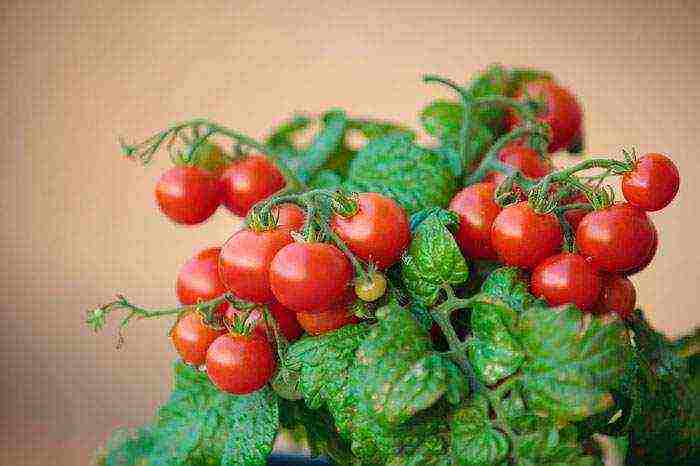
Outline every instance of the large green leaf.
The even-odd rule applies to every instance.
[[[442,210],[435,210],[424,219],[415,229],[413,239],[407,251],[402,258],[401,276],[404,284],[412,296],[429,306],[434,304],[438,299],[441,289],[446,285],[456,285],[466,282],[469,276],[469,267],[448,227],[458,225],[459,220],[456,214]]]
[[[509,451],[509,442],[506,436],[500,431],[493,427],[488,416],[488,406],[486,400],[483,396],[478,396],[467,406],[463,407],[455,413],[452,420],[451,439],[453,462],[454,466],[488,466],[500,464],[506,459]]]
[[[351,191],[382,193],[395,199],[411,214],[425,208],[437,206],[443,207],[447,205],[457,188],[457,182],[444,156],[416,145],[412,136],[402,133],[392,133],[388,135],[372,140],[360,151],[350,164],[346,188]]]

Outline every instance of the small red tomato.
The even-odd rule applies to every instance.
[[[219,258],[219,273],[226,288],[239,298],[258,303],[266,303],[272,301],[274,297],[271,290],[268,275],[271,263],[276,254],[284,247],[293,242],[289,230],[276,228],[271,230],[265,230],[258,232],[248,229],[240,230],[232,235],[223,246]]]
[[[650,251],[647,255],[645,259],[637,266],[624,272],[624,276],[631,276],[635,274],[640,272],[648,267],[653,260],[657,252],[658,248],[658,233],[655,227],[652,222],[652,226],[654,226],[654,235],[653,240],[652,247]]]
[[[590,212],[590,209],[574,209],[565,211],[564,216],[573,230],[575,231],[583,218]],[[579,193],[567,199],[562,201],[562,205],[575,204],[588,204],[589,202],[586,196],[582,193]]]
[[[291,243],[280,250],[274,258],[270,266],[269,277],[270,286],[275,297],[282,305],[296,312],[320,312],[339,302],[346,294],[353,276],[352,265],[346,256],[335,246],[324,243]]]
[[[294,313],[277,302],[274,301],[267,306],[272,316],[277,323],[279,328],[286,340],[290,341],[295,341],[302,335],[303,331]],[[254,308],[248,315],[246,323],[254,331],[267,338],[267,333],[265,320],[261,308]],[[225,318],[233,324],[236,318],[245,315],[244,311],[239,310],[231,307],[225,312]]]
[[[297,313],[297,320],[305,331],[310,335],[316,336],[336,330],[346,325],[360,322],[360,319],[351,312],[347,302],[342,302],[341,304],[337,304],[319,313]]]
[[[552,132],[552,137],[548,150],[552,152],[569,147],[579,134],[581,134],[582,112],[575,96],[567,89],[549,80],[536,80],[527,83],[519,92],[517,98],[525,103],[534,102],[535,106],[539,107],[536,116],[538,120],[548,124]],[[522,123],[519,115],[511,113],[509,119],[510,127],[518,126]]]
[[[675,164],[667,157],[661,154],[651,153],[639,158],[632,171],[625,173],[622,179],[622,190],[626,200],[630,203],[646,211],[658,211],[670,204],[679,190],[680,180],[679,172]]]
[[[562,253],[547,258],[534,269],[531,278],[531,288],[534,295],[538,297],[543,297],[550,305],[555,306],[570,303],[575,305],[582,311],[589,311],[600,295],[601,282],[600,278],[592,266],[581,255],[570,253]]]
[[[497,256],[491,244],[491,229],[495,218],[501,211],[501,207],[494,201],[494,193],[497,186],[493,183],[484,182],[472,185],[457,193],[450,203],[449,208],[460,216],[460,226],[454,237],[465,255],[474,259],[483,259],[494,260]]]
[[[360,193],[357,197],[358,211],[353,215],[347,218],[335,213],[331,219],[331,226],[352,252],[365,261],[374,263],[381,271],[394,264],[401,256],[410,243],[410,230],[407,216],[405,212],[393,199],[377,193]]]
[[[176,293],[181,304],[186,305],[193,305],[199,302],[212,300],[224,294],[226,290],[220,278],[218,267],[219,255],[222,248],[212,247],[201,251],[182,266],[178,273],[176,285]],[[223,312],[228,307],[228,303],[222,303],[219,307],[219,312]]]
[[[300,231],[304,225],[305,219],[305,215],[303,210],[295,204],[289,203],[285,203],[273,207],[271,210],[272,214],[277,218],[277,228],[286,228],[292,231]]]
[[[603,314],[614,312],[622,318],[626,318],[630,316],[635,309],[636,301],[636,290],[633,283],[628,278],[621,276],[613,275],[604,278],[600,296],[595,308],[596,313]]]
[[[171,341],[182,359],[187,363],[194,365],[200,365],[204,363],[207,351],[212,342],[225,332],[222,330],[216,330],[206,325],[203,321],[203,316],[196,312],[190,312],[179,319],[173,328],[170,334]]]
[[[160,178],[155,189],[155,195],[159,207],[166,216],[176,223],[188,225],[194,225],[205,221],[215,212],[221,202],[221,193],[215,175],[200,168],[189,166],[176,166],[166,171]]]
[[[619,203],[601,210],[591,212],[583,218],[577,229],[576,236],[576,243],[579,253],[592,261],[593,265],[603,271],[611,273],[620,273],[637,268],[647,259],[653,246],[655,234],[655,228],[645,211],[626,203]]]
[[[257,155],[252,155],[234,162],[223,171],[220,180],[223,193],[223,204],[234,214],[242,217],[246,215],[252,206],[258,202],[270,196],[285,186],[284,177],[273,163],[263,156]]]
[[[492,226],[491,237],[492,244],[501,261],[508,265],[525,268],[532,268],[547,258],[558,252],[563,240],[563,234],[557,218],[552,214],[539,214],[525,201],[505,207],[497,216]]]
[[[247,336],[228,333],[217,338],[211,345],[206,355],[206,369],[211,382],[221,390],[230,393],[240,395],[251,393],[260,389],[271,379],[276,368],[276,362],[273,350],[267,339],[254,332]]]
[[[531,148],[517,144],[510,144],[500,151],[499,158],[504,164],[513,167],[527,177],[533,179],[539,179],[551,172],[552,168],[551,164],[548,160],[544,160],[536,151]],[[501,183],[506,179],[506,175],[500,172],[490,172],[483,181],[492,182],[497,185]]]

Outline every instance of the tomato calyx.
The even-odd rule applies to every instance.
[[[336,190],[331,196],[331,204],[334,213],[344,218],[350,218],[356,215],[359,211],[359,205],[357,199],[357,194],[355,193],[349,195],[341,190]]]

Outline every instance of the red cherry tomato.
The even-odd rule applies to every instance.
[[[492,244],[501,261],[508,265],[525,268],[532,268],[547,258],[558,252],[563,240],[563,234],[558,221],[553,214],[539,214],[525,201],[505,207],[495,219],[492,227],[491,236]]]
[[[533,179],[539,179],[551,172],[552,168],[551,163],[547,160],[542,159],[536,151],[528,147],[517,144],[510,144],[500,151],[499,158],[503,163],[512,167],[518,170],[527,177]],[[501,183],[506,179],[506,175],[500,172],[490,172],[483,181],[492,182],[497,185]]]
[[[622,179],[622,190],[626,200],[631,204],[647,211],[658,211],[670,204],[679,190],[680,180],[679,172],[675,164],[667,157],[661,154],[651,153],[639,159],[632,171],[625,173]]]
[[[274,301],[267,306],[272,316],[276,321],[280,330],[286,339],[291,342],[296,340],[302,335],[303,331],[294,313],[277,302]],[[248,315],[246,323],[255,332],[267,338],[268,334],[266,328],[266,323],[261,308],[254,308]],[[225,317],[229,322],[234,323],[236,318],[242,318],[245,312],[231,307],[226,310]],[[275,341],[270,341],[273,345]]]
[[[346,218],[336,213],[332,216],[331,223],[332,228],[347,245],[350,250],[363,260],[374,263],[381,271],[394,264],[401,256],[410,243],[410,230],[407,216],[404,210],[392,199],[377,193],[360,193],[357,197],[358,211],[353,216]]]
[[[212,247],[201,251],[182,266],[178,273],[176,285],[176,290],[178,298],[181,304],[186,305],[194,305],[201,301],[208,301],[216,298],[224,294],[226,290],[220,277],[218,267],[219,255],[222,248]],[[228,303],[222,303],[219,307],[219,312],[223,312],[228,307]]]
[[[630,316],[635,309],[636,301],[636,290],[633,283],[628,278],[621,276],[613,275],[604,278],[601,294],[595,308],[596,313],[605,314],[614,312],[622,318],[626,318]]]
[[[223,246],[219,258],[219,272],[225,287],[239,298],[258,303],[266,303],[272,301],[274,297],[271,290],[268,275],[271,263],[276,254],[284,247],[293,242],[289,230],[277,228],[258,232],[248,229],[240,230],[232,235]]]
[[[576,243],[579,253],[592,261],[593,265],[603,271],[611,273],[619,273],[638,268],[648,258],[653,246],[655,234],[655,228],[645,212],[637,207],[624,203],[613,205],[602,210],[590,212],[582,220],[577,229],[576,236]]]
[[[348,302],[344,301],[329,308],[319,313],[297,313],[297,320],[304,330],[310,335],[316,336],[336,330],[349,324],[360,322],[360,319],[350,311]]]
[[[353,271],[350,261],[337,247],[324,243],[291,243],[280,250],[271,262],[269,275],[271,289],[276,299],[284,306],[296,312],[321,312],[339,301],[345,296],[353,276]]]
[[[304,225],[305,219],[304,211],[297,205],[289,203],[285,203],[273,207],[271,210],[272,214],[278,219],[277,228],[286,228],[292,231],[300,231]]]
[[[531,288],[534,295],[545,299],[550,305],[555,306],[569,303],[573,304],[583,311],[589,311],[599,297],[601,286],[601,279],[592,266],[581,255],[570,253],[561,253],[546,259],[533,270],[531,281]]]
[[[571,227],[575,231],[577,228],[581,221],[590,211],[589,209],[574,209],[572,210],[567,210],[564,214],[565,219],[566,219]],[[561,205],[576,204],[586,204],[589,202],[586,196],[582,193],[579,193],[574,196],[562,201]]]
[[[241,395],[251,393],[260,389],[271,379],[276,368],[275,356],[272,348],[267,339],[254,332],[247,336],[236,334],[225,334],[216,339],[209,348],[206,355],[206,371],[213,384],[223,391],[234,394]]]
[[[654,235],[653,240],[652,247],[646,258],[637,266],[631,269],[624,272],[624,276],[631,276],[647,268],[653,260],[657,252],[658,248],[658,232],[654,226]]]
[[[166,171],[160,178],[155,189],[156,200],[161,211],[174,222],[187,225],[194,225],[205,221],[215,212],[221,202],[221,193],[215,175],[200,168],[189,166],[176,166]]]
[[[491,244],[491,229],[495,218],[501,211],[501,207],[494,201],[494,193],[497,186],[493,183],[484,182],[472,185],[457,193],[450,203],[449,208],[460,216],[460,226],[454,237],[465,255],[474,259],[486,259],[491,260],[496,259],[497,255]]]
[[[541,107],[535,117],[550,126],[552,133],[552,137],[548,150],[552,152],[569,147],[579,134],[581,134],[582,112],[575,96],[567,89],[549,80],[536,80],[527,83],[519,92],[517,98],[526,103],[530,101]],[[509,120],[510,127],[518,126],[522,123],[519,115],[511,112]]]
[[[173,344],[183,361],[193,365],[200,365],[205,362],[206,354],[209,347],[219,336],[225,333],[225,331],[213,329],[204,323],[202,315],[196,312],[191,312],[181,317],[175,325],[170,333],[170,337]]]
[[[234,214],[242,217],[246,215],[252,206],[258,202],[270,196],[284,187],[285,183],[284,177],[273,163],[263,156],[257,155],[252,155],[240,160],[236,161],[229,165],[223,172],[220,179],[223,195],[223,203]]]

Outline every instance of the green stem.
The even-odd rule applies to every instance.
[[[355,271],[356,277],[365,281],[369,280],[368,274],[362,264],[352,251],[347,246],[341,238],[328,226],[327,222],[320,221],[319,223],[324,233],[349,259]]]

